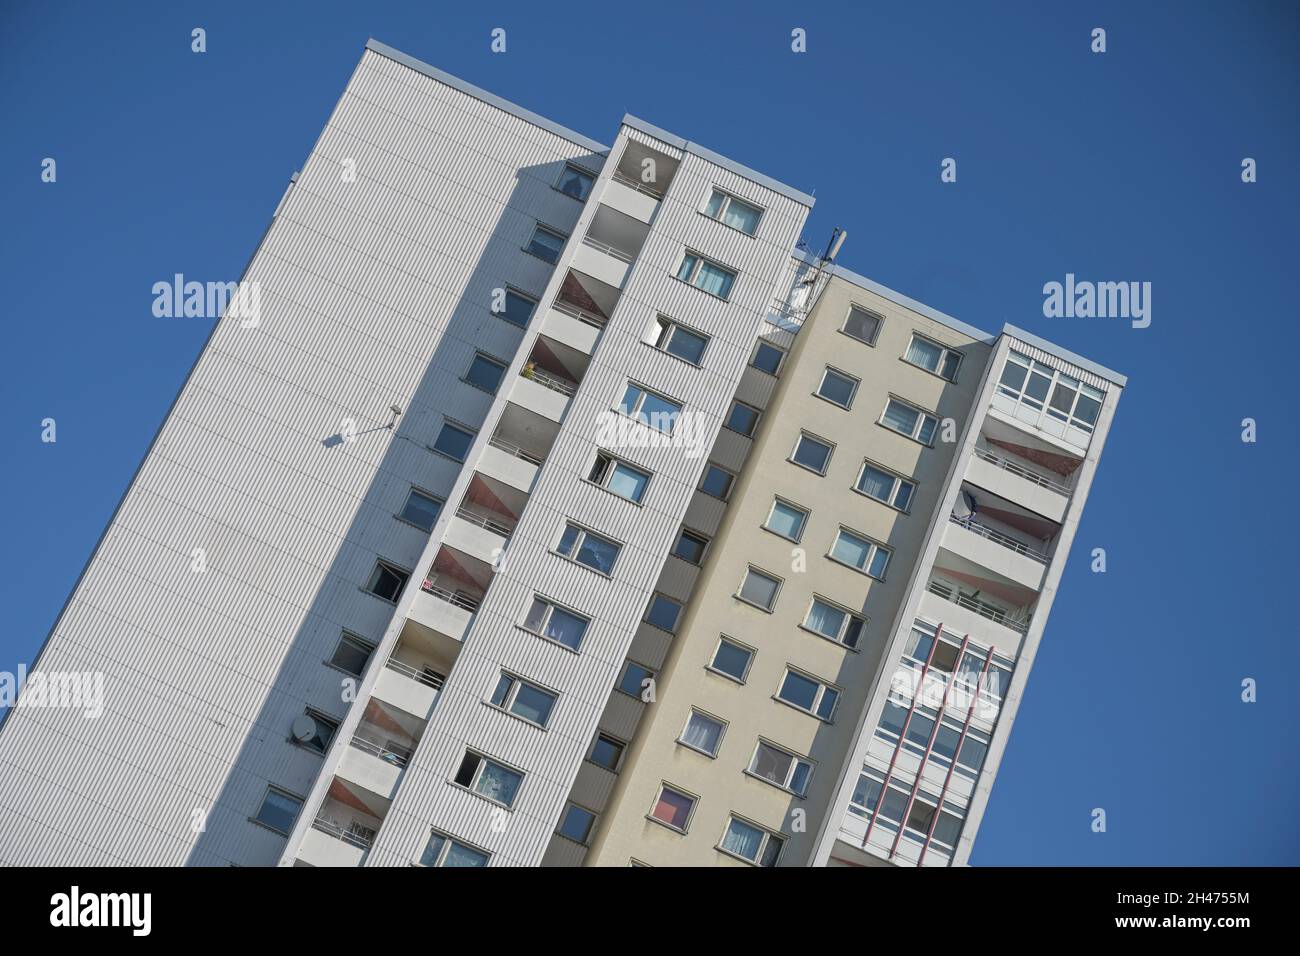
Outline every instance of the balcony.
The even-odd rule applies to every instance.
[[[1041,588],[1060,525],[980,486],[965,480],[956,506],[942,535],[941,548],[948,552],[981,567],[990,579],[1003,581],[1012,586],[1036,592]]]
[[[1013,606],[1010,601],[1002,600],[975,586],[962,586],[954,581],[931,578],[922,597],[918,612],[921,617],[957,634],[966,635],[978,643],[995,648],[1000,654],[1013,658],[1017,656],[1032,619],[1031,605]],[[943,578],[954,578],[960,573],[943,568]]]
[[[511,402],[507,402],[476,468],[482,474],[525,494],[530,492],[538,470],[543,463],[560,429],[557,422]]]
[[[631,265],[638,255],[649,229],[646,223],[602,203],[597,210],[573,258],[573,267],[610,286],[621,289]]]
[[[372,845],[389,807],[389,801],[364,791],[359,791],[345,781],[336,776],[332,781],[310,829],[305,834],[297,853],[297,860],[312,866],[322,867],[359,866]]]
[[[1008,453],[999,454],[988,447],[977,446],[967,465],[965,479],[971,483],[1029,509],[1058,524],[1062,522],[1072,492],[1068,486],[1045,476]]]
[[[373,697],[424,719],[428,717],[445,680],[445,674],[434,670],[427,665],[416,666],[399,659],[397,651],[385,663],[385,668],[380,673],[372,692]]]
[[[677,171],[680,161],[639,142],[629,140],[612,175],[612,180],[602,198],[603,203],[641,222],[649,223]]]
[[[546,336],[587,354],[592,353],[604,323],[596,324],[595,317],[570,304],[558,301],[547,311],[541,330]]]
[[[408,622],[419,626],[426,634],[448,638],[457,642],[462,641],[485,593],[493,574],[492,565],[444,543],[438,550],[433,564],[408,612]]]
[[[348,785],[351,792],[361,791],[384,800],[391,800],[395,793],[400,776],[413,754],[424,728],[424,717],[412,714],[372,696],[337,769],[337,779]]]
[[[570,399],[577,389],[589,362],[588,355],[544,334],[539,333],[510,395],[511,402],[555,422],[561,421]]]
[[[567,272],[552,307],[595,329],[602,329],[612,314],[620,296],[619,289],[571,267]]]

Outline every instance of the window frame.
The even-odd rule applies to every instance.
[[[829,549],[824,557],[844,567],[849,568],[881,582],[885,581],[893,553],[892,549],[869,536],[845,525],[839,524]],[[841,559],[833,553],[843,533],[862,540],[871,546],[863,568]],[[886,555],[884,566],[878,575],[871,570],[877,556],[881,551]]]
[[[858,494],[891,508],[903,514],[911,514],[911,504],[915,501],[918,484],[915,480],[883,466],[869,459],[864,458],[852,485],[851,490]],[[860,487],[864,473],[867,467],[895,479],[887,500],[876,497]],[[902,485],[909,485],[911,490],[908,496],[906,507],[901,507],[895,503]]]
[[[834,366],[828,364],[824,368],[823,373],[813,394],[817,398],[843,410],[851,410],[852,406],[862,380]],[[828,377],[833,375],[851,383],[850,393],[846,403],[841,403],[822,393],[822,389]]]
[[[715,259],[686,246],[679,264],[672,274],[674,278],[703,293],[724,302],[730,302],[740,274],[739,271],[730,267]],[[730,276],[725,296],[710,291],[697,284],[698,279],[706,264]],[[687,276],[681,275],[688,259],[695,259]]]
[[[620,770],[627,751],[627,742],[605,732],[597,730],[586,756],[587,761],[614,774],[618,774]],[[596,748],[602,739],[617,747],[617,757],[614,762],[613,766],[609,766],[595,759]]]
[[[596,811],[572,800],[566,800],[555,830],[555,835],[578,845],[586,847],[590,845],[590,838],[595,829],[600,816]],[[571,810],[577,810],[590,816],[584,837],[580,839],[562,831]]]
[[[689,708],[687,719],[674,742],[687,749],[711,759],[716,759],[729,726],[729,722],[698,707],[693,706]],[[717,724],[719,728],[715,749],[711,752],[689,742],[684,738],[696,715],[703,720]]]
[[[784,579],[752,564],[748,564],[747,569],[737,590],[734,595],[736,599],[747,605],[771,614],[779,598],[784,583]],[[744,588],[751,574],[774,581],[776,586],[772,593],[771,604],[766,607],[743,596]]]
[[[893,433],[917,443],[928,448],[933,448],[942,422],[937,415],[891,393],[876,423]],[[911,434],[900,430],[887,423],[886,416],[890,407],[894,402],[917,413],[917,421]],[[923,432],[926,419],[931,419],[935,423],[929,441],[922,440],[919,436]]]
[[[612,573],[622,552],[623,543],[593,530],[566,517],[560,538],[552,549],[552,553],[571,562],[579,565],[606,578],[612,578]],[[614,553],[607,570],[589,564],[577,558],[589,536],[614,547]],[[572,554],[567,554],[560,550],[561,544],[569,528],[576,528],[578,533],[571,544]]]
[[[809,602],[808,609],[798,626],[809,633],[832,642],[838,646],[859,653],[862,638],[865,634],[869,618],[863,614],[814,592]],[[835,636],[830,635],[816,629],[808,623],[813,610],[819,602],[843,614],[844,619],[839,629],[839,634]],[[850,631],[851,623],[855,620],[859,622],[857,644],[849,644],[843,639]]]
[[[361,590],[387,603],[396,605],[400,599],[413,574],[411,570],[405,569],[390,560],[380,557],[376,557],[375,565]],[[401,578],[401,582],[398,587],[394,597],[389,598],[375,591],[374,587],[378,585],[383,570],[385,570]]]
[[[738,399],[733,398],[726,417],[723,421],[722,427],[744,437],[753,439],[756,433],[763,414],[762,410]],[[733,416],[738,407],[753,412],[753,429],[749,432],[741,431],[731,426]]]
[[[508,362],[481,350],[476,350],[469,366],[461,377],[461,381],[469,386],[492,396],[496,395],[505,379],[509,366]],[[490,390],[479,383],[471,380],[470,376],[474,372],[475,366],[481,361],[487,365],[499,368],[500,374],[494,387]]]
[[[662,780],[656,791],[650,809],[646,815],[648,819],[676,833],[687,834],[700,800],[699,796],[678,785]],[[690,805],[683,823],[680,827],[656,816],[654,812],[659,805],[663,792],[666,789],[679,796],[690,800]]]
[[[805,799],[816,768],[816,762],[770,739],[760,735],[757,739],[750,760],[743,771],[746,775],[797,797]],[[790,759],[784,782],[779,782],[763,775],[753,768],[763,747],[766,747]],[[796,789],[791,785],[801,764],[808,768],[803,790]]]
[[[773,695],[773,699],[802,713],[808,714],[827,724],[834,723],[839,705],[843,698],[843,689],[822,679],[787,662],[786,666],[778,682],[778,686]],[[808,709],[795,702],[781,696],[787,677],[792,674],[818,685],[812,708]],[[828,690],[836,694],[828,715],[823,717],[819,710]]]
[[[766,208],[748,200],[738,197],[731,192],[714,184],[710,184],[710,191],[705,199],[704,206],[699,211],[704,217],[751,238],[755,237],[766,213]],[[733,202],[753,210],[758,214],[754,222],[753,231],[748,231],[725,221],[724,217]],[[723,201],[719,207],[716,215],[712,215],[707,211],[712,202],[715,193],[723,196]]]
[[[901,360],[910,365],[955,385],[965,356],[963,352],[951,346],[946,345],[914,329],[907,345],[902,354]],[[913,342],[917,339],[940,350],[939,360],[937,369],[931,369],[909,358]],[[953,368],[951,376],[943,374],[949,355],[956,357],[956,363]]]
[[[757,648],[746,644],[727,634],[721,633],[708,662],[704,665],[706,670],[733,682],[743,685],[748,684],[748,677],[757,654]],[[724,644],[729,645],[746,653],[745,664],[741,676],[734,675],[717,666],[718,653]]]
[[[778,379],[785,367],[788,356],[788,351],[765,339],[759,338],[751,352],[747,367],[752,368],[759,372],[769,375]],[[758,355],[766,349],[777,353],[778,357],[775,368],[770,370],[756,364]]]
[[[486,754],[481,750],[468,746],[464,748],[461,760],[457,765],[456,770],[449,782],[453,786],[471,793],[493,804],[512,812],[527,779],[526,771]],[[483,793],[477,789],[485,769],[489,763],[518,776],[519,780],[511,797],[510,803],[506,803],[496,798]],[[479,759],[471,774],[470,784],[463,784],[457,781],[466,758],[471,755]]]
[[[524,617],[524,623],[517,625],[524,631],[550,643],[575,653],[580,653],[587,633],[592,621],[590,617],[568,606],[559,603],[535,591]],[[572,647],[566,643],[549,635],[544,632],[553,614],[558,609],[582,621],[583,629],[578,638],[576,647]],[[541,629],[535,630],[526,625],[535,603],[544,604],[547,609],[542,618]]]
[[[445,509],[446,499],[411,484],[406,499],[400,511],[393,516],[399,520],[426,533],[431,533]],[[428,528],[426,528],[405,515],[412,499],[417,496],[423,498],[437,505],[438,514]]]
[[[724,826],[721,837],[715,846],[715,850],[729,857],[743,861],[752,866],[763,868],[774,868],[780,860],[786,845],[786,838],[748,818],[731,811]],[[724,844],[734,821],[762,832],[764,836],[755,859],[751,859],[726,847]],[[776,854],[768,864],[763,863],[770,845],[774,839],[779,844]]]
[[[885,316],[878,311],[856,303],[851,302],[839,327],[840,332],[853,340],[872,348],[876,347],[880,332],[885,322]],[[864,339],[847,330],[848,323],[855,309],[876,319],[875,329],[871,340]]]
[[[599,175],[575,163],[565,162],[562,166],[552,187],[563,195],[585,204],[591,195]],[[589,181],[581,197],[565,191],[562,185],[570,171],[577,173],[581,177],[585,177]]]
[[[492,315],[506,322],[513,327],[523,330],[527,328],[535,314],[540,303],[540,299],[513,286],[505,285],[503,289],[507,307],[501,311],[489,310]],[[530,305],[528,317],[522,324],[516,322],[509,318],[508,302],[511,296],[529,303]]]
[[[268,784],[256,810],[250,820],[256,824],[274,832],[285,836],[289,836],[297,822],[305,805],[306,799],[283,787],[272,784]],[[283,830],[262,818],[262,813],[272,792],[297,803],[297,808],[294,812],[293,819],[289,821],[288,828]]]
[[[760,527],[764,530],[783,539],[797,544],[801,543],[804,533],[806,533],[811,515],[811,509],[806,508],[780,495],[774,495],[773,500],[766,517]],[[803,514],[796,536],[790,536],[770,526],[771,518],[779,504]]]
[[[342,629],[337,643],[326,664],[342,672],[358,678],[362,676],[374,655],[377,645],[346,629]],[[339,664],[336,659],[340,648],[345,642],[354,645],[363,645],[368,649],[360,671],[354,672]]]
[[[424,868],[446,868],[445,861],[454,845],[484,857],[483,867],[488,867],[493,853],[435,828],[431,828],[429,837],[419,859],[412,865]],[[439,849],[434,863],[426,863],[422,862],[434,838],[438,838],[444,841],[443,846]]]
[[[832,458],[836,447],[835,443],[831,442],[805,430],[801,429],[789,455],[787,461],[796,466],[823,477],[827,475]],[[827,451],[825,463],[820,471],[805,463],[798,461],[796,456],[805,438],[817,444],[827,446]]]
[[[707,557],[713,539],[687,526],[681,526],[669,554],[695,567],[702,567]],[[678,553],[678,546],[685,538],[700,545],[698,560],[693,560]]]
[[[560,699],[559,692],[523,677],[513,671],[504,668],[499,671],[499,678],[486,702],[489,707],[514,717],[542,730],[548,729],[550,720]],[[513,706],[516,702],[520,691],[524,686],[549,697],[550,701],[544,721],[539,722],[513,710]],[[494,699],[500,689],[502,680],[507,680],[511,682],[502,701],[498,703]]]
[[[478,435],[478,431],[465,423],[444,416],[438,435],[434,438],[434,444],[428,446],[430,451],[459,464],[464,464],[473,445]],[[436,443],[447,429],[469,435],[469,442],[466,448],[464,457],[456,458],[449,452],[436,447]]]
[[[639,506],[643,504],[644,499],[654,475],[649,471],[629,461],[597,446],[595,458],[587,475],[583,480],[600,488],[623,500]],[[645,478],[639,498],[631,498],[622,494],[610,487],[609,483],[615,473],[620,466]],[[596,466],[602,458],[607,459],[608,464],[601,478],[597,479],[590,477],[596,471]]]
[[[655,322],[659,330],[656,335],[655,341],[647,344],[655,350],[684,362],[696,368],[702,367],[704,358],[713,337],[663,313],[656,313]],[[703,339],[698,361],[670,350],[670,346],[679,332]]]
[[[662,434],[670,435],[675,431],[679,418],[685,411],[685,403],[656,390],[643,385],[633,379],[628,379],[624,392],[615,408],[618,413]],[[676,411],[672,416],[672,426],[666,431],[649,422],[649,412],[644,419],[640,417],[647,396],[653,396],[668,404],[676,406]],[[628,391],[634,388],[640,393],[634,404],[630,407],[624,405]]]
[[[641,694],[646,690],[642,682],[648,678],[653,682],[657,680],[657,673],[653,669],[642,663],[631,658],[626,658],[619,672],[619,676],[614,686],[614,690],[643,703]],[[623,686],[632,672],[634,667],[644,672],[644,676],[638,682],[638,692],[634,694],[627,691]]]
[[[537,221],[528,242],[522,249],[525,253],[551,265],[556,265],[562,256],[564,248],[570,236],[556,228]],[[559,245],[555,252],[554,260],[538,253],[533,249],[539,232],[559,240]],[[543,244],[542,249],[546,248]]]
[[[654,591],[642,619],[646,623],[666,633],[675,635],[677,632],[676,628],[680,623],[682,613],[685,609],[686,603],[679,601],[660,591]],[[650,619],[650,612],[655,605],[656,599],[661,598],[677,606],[677,611],[674,617],[673,628],[669,630],[664,628]]]
[[[308,742],[299,740],[295,737],[290,737],[293,744],[312,753],[323,756],[327,753],[344,719],[338,718],[312,706],[306,706],[303,713],[315,722],[328,724],[332,725],[328,738],[325,742],[323,747],[319,749]]]

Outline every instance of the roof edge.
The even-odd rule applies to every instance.
[[[1040,337],[1010,324],[1006,322],[1002,329],[1002,334],[1010,335],[1103,378],[1122,388],[1126,386],[1127,376],[1110,369]]]
[[[406,66],[527,122],[599,154],[607,154],[610,147],[563,126],[411,56],[370,37],[365,44],[366,49]]]

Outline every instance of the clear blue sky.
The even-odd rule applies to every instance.
[[[0,195],[4,306],[2,422],[4,546],[0,551],[0,670],[32,659],[209,331],[207,320],[153,318],[151,285],[177,272],[203,279],[237,279],[289,177],[304,160],[370,35],[603,142],[628,111],[818,196],[806,235],[819,246],[836,224],[849,228],[844,265],[991,332],[1008,320],[1131,376],[972,860],[976,864],[1300,864],[1300,771],[1295,742],[1300,641],[1295,621],[1297,418],[1287,364],[1297,356],[1298,6],[1287,3],[831,3],[657,4],[573,2],[56,3],[7,0],[0,15]],[[1152,327],[1140,331],[1118,320],[1043,318],[1041,286],[1070,271],[1085,279],[1152,281]],[[1090,574],[1087,554],[1104,546],[1109,572]],[[1259,703],[1240,703],[1242,678],[1259,680]],[[491,28],[507,29],[508,53],[489,53]],[[40,443],[40,421],[58,419],[58,444]],[[939,182],[942,158],[958,159],[958,183]],[[808,53],[789,52],[791,28],[807,29]],[[1089,32],[1107,28],[1108,53],[1090,53]],[[1259,443],[1242,444],[1240,421],[1258,419]],[[208,53],[190,53],[192,27],[207,29]],[[1242,157],[1258,160],[1259,182],[1240,182]],[[1108,833],[1090,832],[1091,808],[1107,809]],[[58,183],[40,183],[40,161],[57,159]]]

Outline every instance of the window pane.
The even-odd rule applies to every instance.
[[[838,638],[846,616],[845,612],[818,599],[815,599],[808,615],[806,626],[820,634],[834,639]]]
[[[939,373],[945,378],[954,382],[961,358],[960,354],[955,352],[946,352],[944,356],[943,366]]]
[[[854,392],[856,383],[848,377],[827,369],[817,393],[826,399],[846,408],[850,406]]]
[[[677,274],[677,278],[689,282],[696,266],[700,261],[698,257],[690,253],[686,253],[678,270]]]
[[[938,346],[921,338],[913,337],[906,353],[907,360],[931,371],[937,371],[944,351]]]
[[[830,720],[838,700],[838,692],[830,688],[825,688],[822,694],[816,710],[818,716],[825,720]]]
[[[721,736],[723,732],[723,724],[698,712],[693,711],[682,736],[682,742],[711,755],[716,755]]]
[[[985,742],[968,735],[961,745],[958,758],[959,764],[977,773],[982,767],[988,748]]]
[[[623,413],[630,416],[635,416],[638,405],[644,393],[642,389],[634,384],[629,383],[627,387],[624,395],[620,403],[619,410]]]
[[[892,493],[895,481],[895,477],[870,465],[864,465],[858,481],[857,488],[864,493],[883,502],[888,502]]]
[[[745,822],[732,817],[722,843],[723,848],[730,852],[749,860],[757,862],[759,856],[764,835],[764,831]]]
[[[684,531],[680,534],[673,551],[674,555],[693,564],[700,564],[706,548],[706,543],[698,537]]]
[[[894,400],[890,400],[882,420],[887,426],[908,436],[913,436],[919,417],[919,412]]]
[[[906,511],[909,507],[912,494],[915,486],[909,482],[900,480],[893,504],[899,509]]]
[[[715,497],[725,500],[730,492],[734,476],[715,465],[710,465],[707,469],[701,485],[701,490]]]
[[[872,556],[870,566],[868,570],[871,575],[877,578],[883,578],[885,574],[888,562],[890,556],[889,552],[883,549],[877,548]]]
[[[622,745],[608,737],[602,736],[598,737],[592,751],[591,761],[607,769],[612,770],[616,768],[623,749]]]
[[[878,316],[856,307],[852,307],[844,325],[844,332],[869,344],[874,343],[880,320]]]
[[[946,812],[940,812],[932,836],[932,840],[949,846],[954,846],[960,833],[962,821],[957,817]]]
[[[539,228],[534,232],[528,247],[530,253],[551,263],[556,263],[565,241],[564,238],[545,230]]]
[[[570,166],[566,166],[559,182],[558,189],[567,195],[580,200],[586,200],[594,181],[593,177],[587,173]]]
[[[522,718],[543,726],[548,722],[551,711],[556,699],[553,695],[526,684],[521,684],[511,709],[513,713]]]
[[[715,219],[719,218],[723,207],[726,203],[727,195],[716,189],[712,191],[705,209],[705,214]]]
[[[728,298],[735,277],[732,273],[708,262],[703,262],[697,274],[695,283],[698,288],[724,299]]]
[[[487,867],[489,858],[487,854],[464,845],[453,841],[442,864],[443,867]]]
[[[760,742],[753,758],[750,769],[754,774],[784,787],[793,762],[792,756],[766,744]]]
[[[598,538],[588,532],[584,537],[576,557],[577,561],[602,572],[608,574],[611,569],[619,551],[619,546],[611,542]]]
[[[851,617],[842,639],[842,643],[846,646],[852,648],[857,648],[860,639],[863,626],[863,620],[855,617]]]
[[[1020,364],[1009,358],[1004,366],[1000,380],[1000,384],[1011,390],[1018,392],[1022,389],[1027,372],[1027,359],[1025,365]]]
[[[664,786],[651,816],[679,829],[685,829],[693,802],[692,798]]]
[[[712,664],[713,668],[739,680],[743,680],[745,676],[751,655],[751,651],[723,640],[716,651]]]
[[[779,586],[777,580],[750,569],[747,574],[741,589],[741,597],[753,603],[770,610]]]
[[[937,425],[937,420],[930,416],[925,416],[920,429],[916,437],[922,443],[928,445],[932,443],[933,438]]]
[[[732,198],[723,217],[723,222],[747,234],[751,235],[755,232],[761,213],[759,209],[751,205]]]
[[[640,411],[636,417],[656,429],[665,432],[671,432],[676,423],[676,419],[681,410],[681,405],[651,393],[646,393]]]
[[[764,848],[762,858],[759,862],[761,867],[771,867],[775,866],[783,845],[784,841],[777,837],[769,834],[767,842]]]
[[[807,787],[812,769],[810,764],[804,761],[796,761],[794,769],[789,781],[789,789],[801,795],[806,794]]]
[[[960,730],[946,723],[942,723],[935,737],[932,749],[933,753],[950,760],[956,755],[958,741],[960,737]]]
[[[553,608],[544,632],[546,636],[574,650],[579,648],[587,624],[586,620],[560,608]]]
[[[1076,420],[1090,426],[1095,425],[1101,404],[1095,399],[1083,393],[1079,398],[1073,416]]]
[[[473,441],[473,433],[449,424],[444,424],[434,444],[434,448],[445,455],[458,461],[463,461]]]
[[[894,736],[901,734],[907,714],[906,708],[890,700],[886,704],[878,726]]]
[[[291,830],[299,810],[302,805],[302,801],[276,790],[269,790],[265,796],[256,818],[259,822],[280,832],[287,833]]]
[[[535,597],[531,606],[525,620],[525,627],[535,632],[541,632],[545,620],[547,611],[550,606],[545,602]]]
[[[501,765],[486,761],[484,768],[475,787],[476,791],[482,795],[508,806],[512,806],[522,779],[522,775]]]
[[[562,554],[568,556],[572,556],[576,544],[582,531],[578,526],[571,524],[567,524],[557,547],[557,551]]]
[[[504,366],[481,355],[476,355],[466,375],[466,381],[483,390],[495,394],[505,370]]]
[[[819,473],[824,473],[831,451],[829,446],[805,435],[801,435],[793,456],[794,461]]]
[[[775,501],[766,526],[776,533],[797,541],[801,536],[805,520],[807,516],[805,512],[780,501]]]
[[[699,364],[708,339],[704,336],[695,333],[678,326],[674,330],[666,350],[670,353],[697,365]]]
[[[839,532],[832,550],[832,556],[838,560],[857,568],[865,569],[872,545],[866,540],[841,529]]]
[[[727,427],[746,436],[752,436],[758,420],[758,414],[756,410],[741,404],[737,403],[733,405],[727,421]]]
[[[784,355],[782,351],[767,343],[760,343],[756,350],[751,363],[754,367],[774,375],[778,372]]]
[[[438,834],[432,834],[426,847],[422,854],[420,862],[425,866],[436,866],[443,848],[447,842],[446,838]]]
[[[362,673],[373,649],[344,634],[335,650],[331,663],[349,673],[358,676]]]
[[[661,629],[671,633],[675,631],[679,613],[681,609],[680,604],[660,594],[656,594],[652,599],[646,618],[648,622]]]
[[[850,809],[864,816],[874,809],[882,789],[882,784],[877,780],[864,774],[860,776],[851,798]]]
[[[633,663],[628,663],[618,687],[622,692],[634,697],[640,698],[645,688],[645,681],[653,676],[651,672],[640,665]]]
[[[505,296],[505,309],[501,316],[513,324],[523,327],[527,325],[535,306],[535,302],[508,289]]]
[[[569,805],[566,810],[559,829],[559,833],[576,842],[585,844],[595,820],[595,815],[581,807],[574,805]]]
[[[491,703],[498,706],[503,706],[508,697],[509,693],[515,682],[513,678],[506,674],[502,674],[499,679],[498,683],[490,699]]]
[[[779,695],[782,699],[803,709],[811,711],[815,705],[820,684],[793,671],[787,671]]]
[[[607,486],[613,492],[634,502],[640,502],[644,491],[649,479],[647,475],[621,463],[615,465]]]
[[[413,489],[409,494],[407,501],[401,513],[401,518],[427,531],[431,530],[441,511],[442,503]]]

